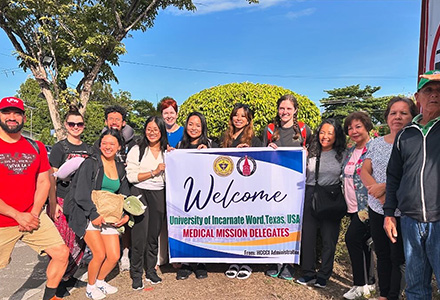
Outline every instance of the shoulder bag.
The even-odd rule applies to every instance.
[[[333,185],[322,186],[318,184],[319,169],[321,152],[320,151],[316,158],[315,175],[315,184],[314,191],[312,197],[312,212],[315,217],[319,219],[335,220],[336,221],[341,220],[345,215],[347,211],[347,207],[344,195],[343,196],[341,182]]]

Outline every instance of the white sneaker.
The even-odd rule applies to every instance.
[[[101,286],[98,286],[97,284],[97,288],[101,290],[105,295],[109,294],[113,294],[117,292],[118,290],[118,288],[111,285],[104,281]]]
[[[102,292],[102,290],[96,287],[92,288],[88,288],[86,291],[86,297],[90,299],[97,300],[103,299],[107,296]]]
[[[342,296],[346,299],[352,300],[357,298],[358,297],[363,296],[364,292],[364,286],[354,286]]]
[[[119,268],[121,272],[125,271],[129,271],[130,269],[130,261],[129,257],[122,256],[119,262]]]

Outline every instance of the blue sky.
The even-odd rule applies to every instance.
[[[125,43],[128,53],[120,58],[120,65],[114,69],[120,84],[112,83],[114,91],[122,90],[129,91],[134,99],[144,99],[154,103],[165,96],[174,97],[180,105],[190,96],[209,87],[235,82],[267,83],[284,87],[307,97],[319,105],[319,100],[328,95],[323,91],[354,84],[382,86],[375,96],[400,94],[412,95],[416,88],[417,75],[421,0],[261,0],[259,5],[250,5],[244,0],[193,0],[198,7],[198,12],[183,12],[172,8],[160,12],[153,27],[146,32],[135,32]],[[12,55],[13,48],[3,31],[0,31],[0,92],[4,97],[15,93],[30,74],[19,70],[17,61]],[[73,78],[67,81],[72,88],[78,82]]]

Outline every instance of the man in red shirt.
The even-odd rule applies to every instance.
[[[42,143],[27,139],[22,136],[21,131],[26,120],[23,101],[14,97],[8,97],[0,100],[0,268],[6,267],[10,261],[10,257],[16,243],[20,239],[40,254],[45,253],[51,257],[46,273],[47,277],[47,282],[43,300],[55,299],[55,292],[67,266],[69,251],[52,222],[46,214],[41,212],[47,198],[50,186],[49,175],[50,167],[46,150]]]

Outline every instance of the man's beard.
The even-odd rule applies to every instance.
[[[17,122],[17,125],[14,127],[10,127],[5,123],[1,121],[0,122],[0,127],[7,133],[17,133],[21,131],[24,125],[24,122],[20,123]]]

